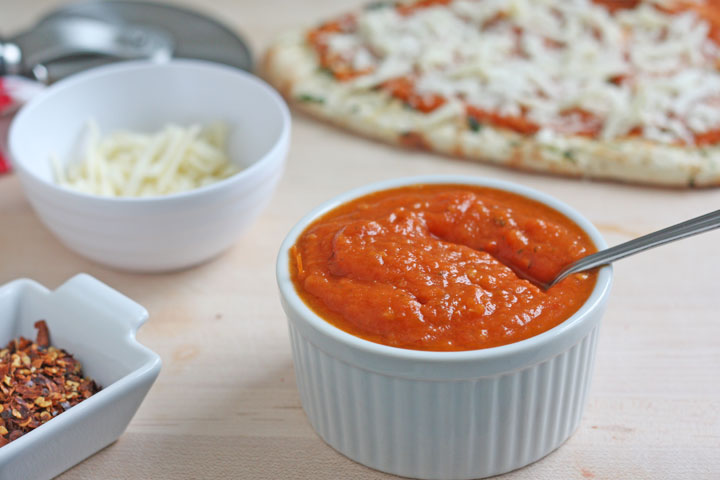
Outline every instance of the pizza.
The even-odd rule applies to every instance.
[[[424,0],[413,2],[379,2],[310,27],[291,31],[274,41],[263,61],[264,76],[298,107],[316,116],[366,136],[407,147],[416,147],[460,157],[542,172],[669,186],[720,186],[720,2],[709,0]]]

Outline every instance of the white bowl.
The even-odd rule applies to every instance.
[[[474,351],[440,352],[401,349],[370,342],[340,330],[318,316],[298,296],[290,277],[289,250],[310,223],[333,208],[365,194],[405,185],[434,183],[479,185],[510,191],[541,202],[563,213],[586,231],[598,249],[606,248],[605,242],[589,221],[565,204],[547,195],[519,185],[488,179],[457,176],[429,176],[385,181],[350,191],[323,204],[301,220],[290,232],[281,247],[277,263],[277,277],[283,306],[288,318],[297,381],[303,407],[314,429],[327,443],[351,459],[370,467],[398,475],[428,479],[467,479],[491,476],[522,467],[546,455],[564,442],[578,426],[590,384],[599,324],[611,286],[612,269],[608,266],[600,269],[596,285],[588,300],[573,316],[554,328],[534,337],[504,346]]]
[[[161,367],[160,357],[136,341],[135,337],[137,330],[148,318],[147,310],[89,275],[81,274],[72,278],[52,292],[30,280],[22,279],[0,286],[0,343],[3,347],[12,339],[21,336],[34,340],[36,336],[35,322],[43,318],[49,327],[51,344],[68,352],[81,362],[84,374],[90,377],[103,387],[101,391],[12,442],[0,448],[0,480],[22,480],[48,479],[56,476],[113,442],[122,434],[158,375]]]
[[[90,70],[54,84],[22,108],[11,125],[9,136],[10,155],[28,198],[42,221],[69,248],[93,260],[116,268],[139,271],[160,271],[187,267],[204,261],[227,249],[261,212],[269,201],[282,173],[290,136],[290,118],[286,104],[276,92],[257,77],[230,67],[201,61],[175,60],[168,63],[127,62]],[[65,163],[70,161],[90,118],[95,119],[103,133],[121,129],[154,132],[169,122],[184,124],[224,121],[229,125],[229,157],[244,170],[228,179],[188,192],[148,198],[112,198],[84,194],[56,185],[49,157],[53,152]]]

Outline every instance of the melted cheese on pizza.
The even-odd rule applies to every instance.
[[[440,118],[467,117],[471,127],[484,123],[509,128],[549,143],[558,136],[577,135],[607,140],[639,135],[658,143],[681,145],[709,145],[720,141],[720,21],[720,9],[701,1],[661,0],[629,1],[613,0],[426,0],[413,3],[373,4],[361,12],[321,25],[307,35],[323,66],[351,91],[382,90],[413,108]]]

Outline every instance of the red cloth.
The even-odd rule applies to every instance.
[[[5,89],[4,85],[3,78],[0,78],[0,116],[4,110],[9,108],[14,103],[13,99]],[[10,168],[9,161],[5,156],[4,147],[5,142],[4,139],[4,132],[0,132],[0,174],[8,172]]]
[[[13,99],[12,98],[9,94],[4,91],[2,78],[0,78],[0,111],[1,111],[8,107],[13,103]]]
[[[7,173],[10,169],[9,161],[7,160],[2,152],[0,152],[0,174],[2,174]]]
[[[0,174],[7,173],[10,169],[10,165],[6,143],[7,132],[12,116],[19,107],[39,92],[44,86],[39,83],[24,77],[14,76],[0,77]]]

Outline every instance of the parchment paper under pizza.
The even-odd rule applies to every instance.
[[[391,143],[520,168],[553,173],[670,186],[712,186],[720,184],[720,0],[425,0],[416,2],[380,2],[284,35],[268,50],[264,65],[265,75],[288,99],[312,114],[359,133]]]

